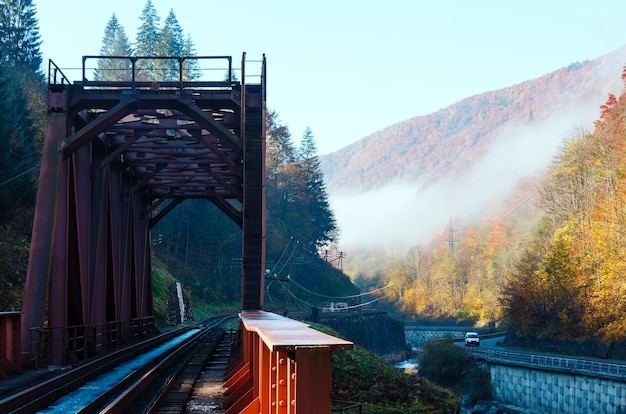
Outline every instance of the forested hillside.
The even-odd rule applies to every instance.
[[[540,198],[543,215],[533,238],[526,243],[520,257],[510,271],[503,292],[503,301],[512,329],[520,336],[545,336],[569,339],[580,338],[598,338],[611,342],[621,340],[626,336],[626,321],[624,317],[626,309],[626,175],[626,92],[618,96],[610,95],[592,131],[582,133],[569,141],[554,164],[541,187]],[[626,86],[626,66],[621,78]]]
[[[319,157],[330,193],[349,192],[360,192],[380,188],[392,183],[402,182],[411,184],[415,188],[422,188],[437,179],[448,176],[457,177],[484,156],[497,142],[523,128],[533,128],[549,120],[560,122],[570,126],[583,121],[592,121],[597,115],[597,108],[605,100],[608,93],[620,91],[619,76],[626,57],[626,46],[614,52],[591,61],[575,63],[540,77],[507,88],[470,97],[431,114],[415,117],[385,128],[333,153]]]
[[[601,114],[591,131],[581,130],[570,137],[545,175],[521,183],[514,197],[507,202],[502,215],[464,229],[453,237],[458,241],[452,245],[450,233],[445,232],[429,246],[415,246],[405,258],[393,262],[378,277],[378,285],[387,285],[387,297],[409,315],[440,318],[468,319],[477,322],[503,321],[515,336],[582,340],[619,341],[626,335],[626,324],[623,316],[626,310],[626,181],[626,93],[617,96],[611,94],[601,109]],[[626,68],[621,77],[622,83],[626,82]]]

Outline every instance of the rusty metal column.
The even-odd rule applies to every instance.
[[[263,308],[264,297],[265,257],[266,238],[265,161],[265,60],[263,60],[262,80],[260,85],[245,85],[244,81],[245,71],[242,75],[242,92],[243,96],[242,119],[242,132],[244,140],[243,192],[243,228],[242,281],[242,310],[258,310]],[[241,66],[245,68],[245,53]]]
[[[136,314],[132,316],[142,319],[153,316],[152,280],[150,256],[151,254],[151,247],[149,237],[149,226],[148,219],[144,212],[147,211],[148,201],[145,195],[139,194],[133,194],[131,197],[132,219],[132,228],[133,238],[131,248],[135,281],[135,297],[133,298],[136,309]]]
[[[113,320],[122,321],[119,335],[125,339],[130,337],[131,301],[131,282],[129,257],[131,257],[129,249],[131,238],[129,234],[130,220],[130,186],[127,180],[122,180],[122,172],[120,166],[111,166],[109,183],[110,189],[111,251],[113,286],[113,298],[115,316]]]
[[[23,310],[21,323],[22,353],[30,353],[30,334],[29,329],[42,326],[44,319],[47,299],[49,270],[52,257],[53,234],[55,225],[56,205],[58,195],[57,191],[62,158],[59,149],[59,143],[67,137],[66,90],[48,92],[48,113],[39,178],[36,206],[35,210],[23,304]]]
[[[90,289],[86,291],[89,303],[89,314],[85,316],[85,325],[92,325],[94,330],[90,339],[94,351],[99,354],[105,350],[106,345],[105,336],[107,317],[107,303],[110,293],[108,287],[110,271],[110,213],[110,195],[108,181],[108,169],[103,169],[100,173],[91,173],[90,230],[90,253],[90,272],[84,280],[88,280]],[[91,146],[91,164],[98,165],[103,156],[101,152]],[[85,173],[91,172],[88,168]]]
[[[68,315],[68,248],[68,222],[69,162],[64,159],[60,166],[57,190],[57,201],[54,208],[55,212],[53,234],[53,239],[50,251],[50,265],[47,281],[49,293],[48,298],[48,321],[50,333],[50,365],[61,366],[66,364],[66,331]]]

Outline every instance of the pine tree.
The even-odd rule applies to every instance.
[[[269,182],[274,182],[279,180],[279,175],[285,168],[287,164],[295,163],[296,159],[296,152],[291,138],[291,134],[287,126],[280,123],[277,112],[273,111],[268,111],[266,118],[266,160],[267,178]]]
[[[180,57],[184,55],[185,47],[185,40],[183,35],[183,31],[172,9],[171,9],[165,20],[161,33],[157,47],[157,55],[162,56]],[[162,62],[164,72],[163,77],[166,80],[179,80],[179,64],[177,60],[171,59]]]
[[[298,153],[299,162],[303,174],[305,191],[304,206],[308,213],[310,233],[309,234],[309,249],[313,252],[317,252],[321,249],[330,245],[336,241],[338,231],[335,218],[329,203],[321,167],[317,152],[314,136],[310,128],[307,127],[304,133]]]
[[[41,54],[39,50],[40,43],[34,7],[31,0],[17,1],[4,0],[0,5],[0,93],[4,98],[0,103],[0,161],[3,169],[0,175],[0,216],[9,217],[13,214],[15,207],[21,204],[30,205],[34,202],[36,169],[38,165],[38,151],[41,146],[45,121],[45,107],[43,83],[43,76],[41,72]]]
[[[100,50],[100,55],[107,56],[130,56],[132,52],[131,46],[123,28],[114,13],[107,24],[103,38],[103,43]],[[130,60],[120,59],[98,59],[98,67],[95,71],[94,76],[96,80],[115,81],[128,81],[132,79],[132,65]]]
[[[192,81],[197,79],[201,77],[200,66],[198,60],[187,59],[183,63],[183,80],[188,81]],[[183,50],[183,55],[188,57],[191,56],[196,56],[197,54],[193,41],[190,35],[188,34],[185,40]]]
[[[296,236],[294,227],[290,225],[289,217],[299,209],[294,206],[296,198],[294,184],[297,180],[292,179],[294,173],[298,171],[295,167],[295,150],[288,127],[280,122],[278,115],[275,111],[268,111],[266,118],[266,168],[267,252],[268,258],[279,257],[292,238]]]
[[[159,38],[162,32],[159,28],[160,18],[151,0],[147,0],[141,15],[140,19],[142,23],[137,34],[136,43],[136,56],[157,56],[159,49]],[[138,76],[139,80],[159,80],[162,75],[158,73],[161,63],[159,60],[144,59],[137,62],[138,70]]]
[[[0,64],[10,67],[20,68],[37,74],[41,74],[42,55],[39,48],[41,44],[39,33],[38,22],[35,16],[36,12],[35,7],[31,0],[3,0],[0,4]]]
[[[330,208],[313,134],[309,128],[305,131],[299,150],[295,150],[287,127],[278,122],[276,113],[270,111],[267,123],[267,141],[266,154],[267,178],[266,182],[267,188],[268,254],[276,247],[285,246],[291,238],[297,241],[306,254],[315,256],[324,248],[328,247],[337,240],[338,231],[334,216]]]
[[[158,48],[160,31],[159,28],[160,18],[151,0],[147,0],[141,15],[140,19],[142,23],[137,34],[136,45],[136,54],[139,56],[152,56],[156,55]]]

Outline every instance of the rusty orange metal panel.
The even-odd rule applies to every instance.
[[[241,414],[258,414],[260,411],[260,405],[259,400],[260,399],[256,398],[247,406],[241,411]]]
[[[337,350],[352,349],[353,343],[313,330],[309,325],[278,315],[263,311],[243,311],[240,315],[242,323],[243,357],[249,364],[249,373],[252,377],[247,379],[246,388],[229,380],[229,384],[234,390],[228,398],[228,413],[243,412],[282,414],[326,414],[331,412],[331,352]],[[242,411],[236,411],[238,406]]]
[[[239,414],[250,413],[259,414],[259,404],[258,397],[255,397],[252,388],[247,393],[240,398],[237,402],[228,408],[225,412],[225,414]]]
[[[285,352],[277,352],[276,377],[276,413],[287,414],[290,406],[290,400],[288,384],[289,379],[288,377],[289,355]]]
[[[253,381],[252,377],[243,377],[242,380],[229,389],[229,392],[232,388],[232,392],[224,399],[223,404],[224,408],[230,408],[234,406],[240,407],[249,404],[255,396],[253,394],[254,387],[253,386]]]
[[[251,374],[250,373],[249,363],[245,362],[242,367],[233,374],[232,375],[228,377],[224,384],[225,387],[229,388],[236,384],[240,379]]]
[[[244,358],[240,358],[235,359],[230,363],[225,372],[224,377],[226,379],[226,383],[230,382],[234,376],[235,376],[246,366],[247,362],[242,359]],[[230,386],[229,384],[224,386]]]
[[[272,368],[271,364],[272,354],[262,341],[259,341],[258,345],[259,361],[259,389],[260,412],[263,413],[269,413],[271,409],[272,397],[271,399],[272,376]]]
[[[296,410],[298,414],[308,414],[331,413],[331,388],[332,384],[331,379],[331,353],[329,348],[303,348],[296,351],[295,359],[297,364],[296,393]]]

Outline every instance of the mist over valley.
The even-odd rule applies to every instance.
[[[503,214],[503,204],[517,189],[519,182],[527,178],[538,179],[552,161],[566,140],[577,134],[591,129],[610,93],[619,95],[624,87],[620,77],[626,61],[626,46],[611,53],[593,60],[572,64],[540,77],[507,88],[470,97],[431,114],[415,117],[375,132],[336,152],[320,156],[331,204],[340,229],[340,249],[349,252],[344,269],[353,274],[359,266],[350,267],[355,253],[362,250],[383,253],[378,258],[403,257],[412,246],[429,244],[436,235],[446,232],[451,220],[459,227],[464,227],[485,219]]]

